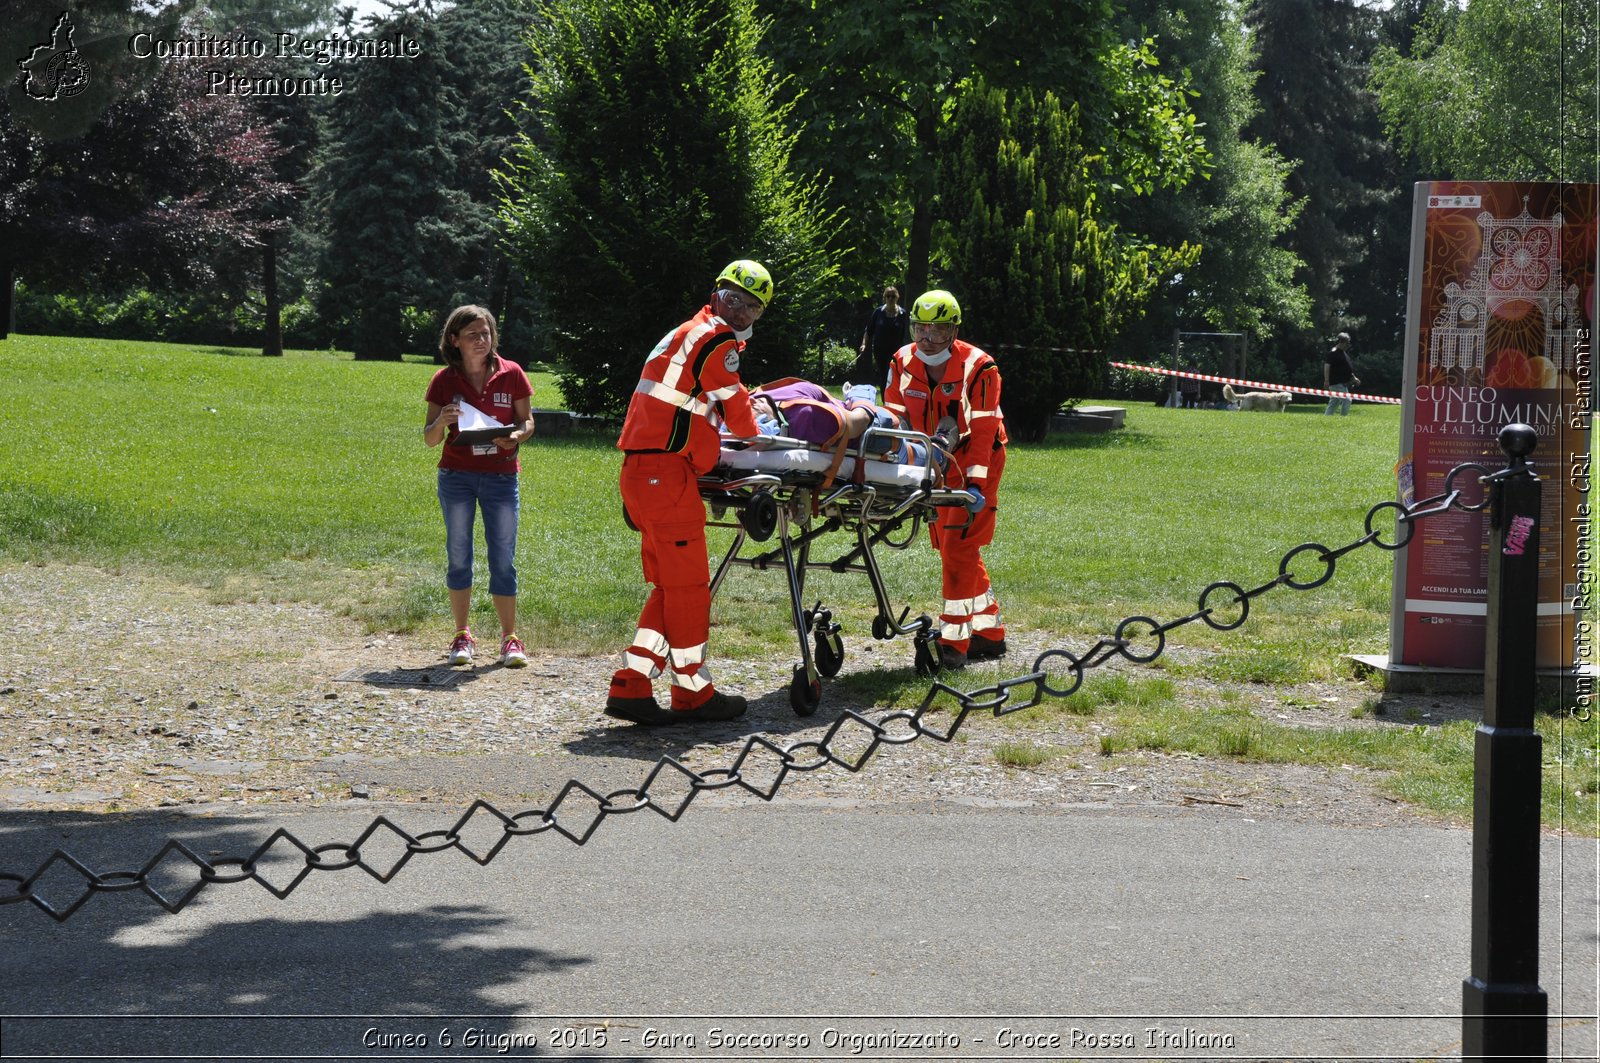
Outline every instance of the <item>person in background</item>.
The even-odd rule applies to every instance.
[[[943,668],[964,668],[970,659],[996,658],[1006,653],[1005,631],[981,551],[993,538],[1008,439],[1000,407],[1001,379],[997,365],[985,351],[957,338],[962,312],[953,294],[934,289],[917,298],[910,310],[912,342],[898,350],[892,359],[884,406],[907,420],[912,428],[946,444],[971,500],[970,513],[957,507],[942,508],[938,522],[930,524],[930,537],[941,558],[944,603],[941,617],[940,654]]]
[[[859,349],[860,359],[865,369],[873,375],[870,379],[880,382],[886,381],[889,362],[894,352],[909,342],[909,316],[905,308],[899,305],[899,291],[890,285],[883,290],[883,304],[873,312],[865,329]]]
[[[759,435],[749,396],[739,378],[740,351],[775,292],[770,273],[758,262],[738,259],[720,272],[707,305],[667,334],[647,356],[617,446],[625,452],[620,483],[625,510],[642,535],[641,560],[644,577],[653,586],[640,615],[636,633],[610,683],[605,714],[646,726],[735,719],[746,712],[746,699],[716,691],[706,660],[711,600],[705,506],[698,491],[698,477],[712,470],[720,454],[719,432],[710,419],[717,409],[729,433],[749,439]],[[665,670],[671,675],[671,708],[664,710],[653,697],[652,680]]]
[[[1351,406],[1349,395],[1352,386],[1359,386],[1361,380],[1355,375],[1349,351],[1351,338],[1347,332],[1339,332],[1324,361],[1324,389],[1340,393],[1329,398],[1325,411],[1326,415],[1334,415],[1336,408],[1341,416],[1347,416]]]
[[[477,511],[482,513],[490,577],[489,588],[501,629],[500,664],[517,669],[527,664],[525,645],[516,632],[517,572],[514,561],[519,517],[519,445],[535,432],[530,400],[534,391],[522,367],[500,355],[494,315],[481,306],[463,305],[449,313],[438,345],[446,365],[434,375],[427,389],[424,440],[429,447],[444,444],[438,465],[437,491],[445,523],[447,560],[446,582],[456,633],[447,657],[451,666],[471,664],[477,644],[468,624],[473,578],[474,523]],[[509,433],[485,442],[462,445],[457,442],[464,403],[512,428]]]

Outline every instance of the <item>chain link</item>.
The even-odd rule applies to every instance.
[[[1218,632],[1243,626],[1254,599],[1280,586],[1304,592],[1322,586],[1333,576],[1338,558],[1369,544],[1390,552],[1408,544],[1418,520],[1454,509],[1475,512],[1487,506],[1489,470],[1472,462],[1450,470],[1442,493],[1409,505],[1384,501],[1368,510],[1362,536],[1335,550],[1316,542],[1299,544],[1282,556],[1276,577],[1250,590],[1233,581],[1214,581],[1201,592],[1196,612],[1162,623],[1148,616],[1130,616],[1081,655],[1059,648],[1041,652],[1029,673],[966,693],[937,681],[915,710],[890,711],[877,721],[852,710],[841,714],[819,739],[806,739],[782,746],[760,735],[748,735],[731,765],[696,771],[670,756],[661,757],[639,786],[601,793],[574,779],[566,783],[549,806],[507,814],[483,799],[475,800],[451,827],[411,834],[381,814],[350,843],[308,844],[281,827],[248,855],[208,860],[172,838],[141,869],[97,872],[58,848],[30,875],[1,871],[0,907],[26,901],[62,923],[96,894],[141,890],[169,913],[181,912],[205,887],[252,881],[280,899],[287,898],[310,874],[359,868],[381,884],[391,881],[413,858],[454,849],[486,867],[513,838],[554,831],[582,847],[606,819],[648,809],[675,823],[702,792],[737,787],[765,801],[772,801],[791,774],[812,772],[832,765],[853,773],[861,771],[883,745],[902,745],[924,737],[951,743],[971,712],[991,712],[997,716],[1037,706],[1046,696],[1064,698],[1079,690],[1086,672],[1120,656],[1133,663],[1151,663],[1165,650],[1167,633],[1199,620]],[[68,903],[54,903],[35,889],[52,871],[75,874],[83,880],[82,890]],[[500,833],[481,853],[470,846],[463,834],[481,817],[498,825]],[[196,881],[182,889],[163,893],[156,884],[185,862],[193,868]],[[1454,480],[1466,470],[1476,471],[1483,490],[1476,503],[1464,503]],[[383,866],[364,856],[380,833],[403,849]],[[263,865],[286,858],[301,864],[282,885],[264,876]],[[1375,523],[1386,510],[1395,511],[1396,541],[1386,543]],[[953,717],[940,727],[929,717],[948,700]],[[687,789],[675,797],[665,792],[674,781]],[[766,783],[756,781],[756,768],[772,772]]]

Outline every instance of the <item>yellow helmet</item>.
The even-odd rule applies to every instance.
[[[944,324],[960,325],[961,321],[961,310],[959,304],[953,295],[947,291],[937,289],[926,292],[917,298],[911,307],[910,318],[913,323]]]
[[[763,306],[770,304],[774,291],[774,283],[768,270],[758,262],[746,259],[733,261],[725,267],[718,276],[715,283],[719,286],[725,283],[730,283],[758,299]]]

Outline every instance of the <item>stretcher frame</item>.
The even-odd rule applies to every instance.
[[[827,473],[817,468],[785,473],[735,469],[723,464],[699,481],[701,496],[711,507],[708,525],[733,528],[736,535],[710,582],[712,598],[734,565],[762,570],[781,566],[786,577],[791,617],[801,655],[789,687],[791,705],[799,716],[812,715],[821,701],[821,678],[836,676],[845,658],[841,629],[820,599],[809,609],[805,607],[805,574],[812,569],[866,574],[877,606],[871,632],[878,641],[910,636],[914,641],[914,663],[919,674],[934,675],[940,668],[933,620],[925,614],[909,619],[909,605],[897,617],[873,550],[880,545],[903,551],[915,541],[923,521],[934,519],[939,506],[968,506],[970,495],[942,485],[942,474],[933,457],[936,444],[924,434],[907,430],[871,427],[848,449],[850,459],[830,486],[823,486]],[[921,468],[915,484],[871,482],[864,472],[880,459],[872,457],[906,441],[923,444],[921,466],[896,463],[898,470]],[[797,439],[778,436],[747,440],[723,437],[724,450],[803,450],[832,456],[830,452]],[[825,535],[841,530],[854,537],[854,545],[830,561],[811,560],[811,548]],[[776,547],[746,557],[740,554],[748,541],[763,543],[776,537]]]

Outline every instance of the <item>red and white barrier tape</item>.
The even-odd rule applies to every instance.
[[[1357,393],[1345,393],[1328,390],[1276,384],[1190,372],[1178,371],[1137,364],[1112,361],[1109,365],[1135,371],[1264,389],[1270,391],[1288,391],[1298,394],[1332,397],[1338,397],[1377,403],[1401,405],[1403,400],[1397,398]]]

